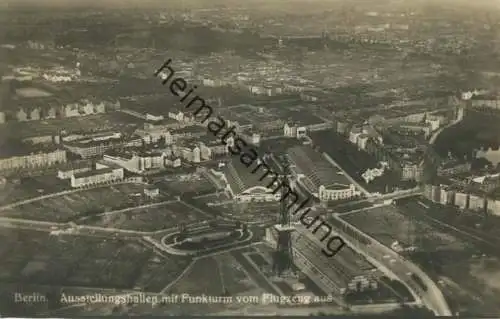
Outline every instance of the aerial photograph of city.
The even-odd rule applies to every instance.
[[[500,0],[0,0],[0,317],[69,318],[87,316],[204,316],[233,318],[259,316],[425,318],[442,316],[500,318]]]

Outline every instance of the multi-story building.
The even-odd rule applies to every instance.
[[[17,111],[16,115],[17,121],[22,122],[28,121],[28,115],[24,109],[21,109]]]
[[[401,179],[404,181],[420,181],[422,177],[423,173],[423,166],[418,162],[413,162],[407,161],[409,162],[405,162],[401,163]]]
[[[477,211],[483,212],[486,208],[487,202],[485,196],[483,196],[475,194],[469,194],[469,205],[468,209],[472,210]]]
[[[496,96],[486,94],[482,94],[474,94],[462,97],[461,106],[465,107],[465,108],[469,107],[476,108],[487,108],[495,110],[500,110],[500,98]],[[480,92],[475,92],[478,93]]]
[[[60,179],[70,179],[73,175],[88,172],[92,170],[93,169],[89,166],[85,167],[79,167],[75,168],[63,169],[59,170],[57,176]]]
[[[172,151],[174,156],[188,162],[195,163],[200,163],[202,160],[200,147],[195,143],[192,143],[192,144],[184,146],[180,146],[174,145],[172,147]]]
[[[40,108],[34,108],[30,113],[30,119],[33,120],[40,120]]]
[[[307,134],[307,128],[304,126],[299,126],[299,124],[295,123],[285,123],[283,128],[284,132],[284,136],[288,137],[299,138],[299,139],[305,137]]]
[[[109,102],[102,102],[102,101],[98,103],[92,102],[88,100],[82,100],[82,101],[75,103],[68,104],[63,107],[61,112],[63,117],[77,117],[90,115],[95,114],[102,114],[106,112],[106,105]],[[119,102],[115,102],[117,103],[119,104]]]
[[[363,128],[359,126],[355,126],[351,128],[349,132],[349,141],[353,144],[357,144],[357,140],[359,135],[363,134]]]
[[[470,172],[471,167],[471,163],[463,161],[453,160],[445,160],[447,161],[442,161],[437,168],[437,176],[448,177],[446,176],[451,176],[462,173]]]
[[[66,156],[66,151],[57,148],[53,146],[43,147],[37,148],[27,147],[25,150],[19,151],[8,155],[4,153],[2,158],[0,156],[0,171],[6,171],[22,169],[34,169],[48,167],[58,164],[65,163],[67,159]]]
[[[441,185],[443,184],[438,185],[426,184],[424,190],[424,196],[430,200],[436,203],[443,205],[455,205],[455,190],[451,187],[447,185]]]
[[[455,196],[454,205],[460,208],[461,209],[468,209],[469,207],[469,194],[462,191],[457,191],[455,194]]]
[[[365,150],[366,148],[367,143],[370,137],[368,134],[367,134],[364,133],[357,136],[357,141],[356,143],[359,149],[361,150]]]
[[[352,123],[347,119],[336,119],[335,122],[336,132],[341,135],[349,135],[350,130],[352,126]]]
[[[444,186],[445,187],[441,187],[440,196],[440,204],[445,205],[453,205],[455,201],[455,191],[452,189],[448,187]]]
[[[123,168],[103,167],[98,169],[80,173],[75,174],[71,176],[71,187],[77,188],[105,183],[118,181],[123,180],[124,176]]]
[[[423,134],[426,139],[430,137],[433,130],[431,124],[430,124],[426,122],[424,123],[407,123],[398,125],[397,128],[400,132],[403,132],[407,134],[414,134],[416,135]]]
[[[156,126],[149,123],[145,123],[143,128],[140,128],[135,131],[135,134],[141,137],[146,144],[154,144],[158,142],[163,139],[166,145],[170,145],[174,143],[174,138],[168,129],[162,126]]]
[[[487,199],[487,212],[496,216],[500,216],[500,199],[497,197],[490,197],[488,198]]]
[[[46,111],[45,118],[43,119],[55,119],[58,115],[56,107],[49,107]]]
[[[226,142],[228,144],[221,143],[220,139],[216,139],[208,135],[203,137],[201,137],[198,141],[194,141],[196,142],[200,149],[201,160],[208,160],[212,159],[216,157],[225,156],[229,154],[229,147],[234,145],[234,139],[231,137],[228,138]]]
[[[360,176],[366,181],[364,182],[369,183],[379,177],[383,176],[385,172],[385,167],[383,166],[379,168],[368,169]]]
[[[300,96],[300,98],[304,101],[313,102],[318,100],[318,97],[315,96],[310,94],[301,93]]]
[[[121,167],[128,171],[135,173],[142,174],[159,171],[167,167],[178,167],[182,164],[180,158],[173,157],[171,153],[151,151],[145,151],[132,149],[118,150],[109,152],[103,155],[103,161],[106,163],[112,163]]]
[[[95,102],[85,99],[74,103],[70,103],[59,106],[60,101],[56,101],[51,98],[41,99],[36,106],[23,104],[19,106],[17,112],[15,113],[15,117],[19,122],[28,121],[33,121],[45,119],[53,119],[57,117],[78,117],[96,114],[105,114],[108,108],[117,109],[121,106],[119,102],[111,102],[105,101]]]
[[[80,156],[83,158],[88,158],[102,155],[107,151],[118,148],[133,147],[137,147],[142,146],[143,142],[142,138],[136,135],[126,136],[121,133],[113,132],[115,133],[104,133],[85,136],[86,135],[73,135],[67,136],[62,139],[62,145],[71,152]]]
[[[180,139],[186,139],[199,138],[203,136],[207,135],[207,129],[200,126],[187,126],[185,127],[173,130],[170,133],[174,142],[179,140]]]
[[[354,126],[350,129],[348,138],[351,143],[357,145],[360,150],[366,150],[368,141],[372,139],[376,141],[383,146],[383,139],[381,135],[376,130],[373,126],[369,125],[365,125],[363,126]]]
[[[195,120],[194,116],[190,113],[185,113],[180,110],[175,110],[168,113],[168,117],[175,120],[179,122],[186,123],[193,123]]]
[[[481,212],[490,211],[488,212],[495,213],[496,206],[495,200],[491,197],[487,197],[483,192],[472,192],[469,190],[465,191],[463,185],[455,185],[451,186],[445,185],[435,185],[427,184],[424,189],[424,196],[434,202],[443,205],[453,205],[463,210],[471,210]],[[498,214],[500,214],[500,210],[498,210]]]
[[[403,181],[408,181],[413,180],[418,182],[422,180],[424,169],[423,160],[425,153],[425,151],[419,147],[406,148],[384,145],[378,141],[373,139],[367,140],[366,151],[371,154],[374,155],[377,160],[382,162],[386,162],[391,170],[397,173]]]
[[[424,190],[423,195],[428,199],[434,202],[439,202],[439,199],[435,198],[437,197],[441,194],[440,193],[441,190],[439,185],[437,185],[428,184],[424,186]],[[436,190],[438,190],[438,196],[436,196]]]
[[[430,126],[431,131],[433,132],[440,128],[441,126],[447,122],[447,119],[443,116],[432,115],[428,115],[426,119],[426,123]]]

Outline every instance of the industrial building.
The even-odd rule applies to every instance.
[[[311,192],[314,196],[323,201],[339,200],[352,198],[360,195],[361,193],[344,175],[340,170],[333,166],[318,152],[309,146],[298,146],[288,150],[289,157],[291,164],[291,169],[296,176],[299,183]]]
[[[259,202],[272,201],[279,201],[281,196],[280,192],[274,193],[274,188],[268,188],[267,185],[272,181],[269,177],[259,181],[263,174],[256,173],[252,173],[252,169],[244,165],[238,158],[234,158],[223,167],[221,171],[211,171],[217,176],[223,180],[226,184],[226,191],[236,200],[240,202],[251,202],[255,201]]]

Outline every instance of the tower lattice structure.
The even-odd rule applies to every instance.
[[[287,187],[281,186],[281,198],[279,216],[279,223],[273,227],[277,234],[277,246],[274,255],[273,270],[279,277],[286,273],[293,271],[293,260],[292,237],[292,233],[294,229],[290,222],[290,215],[289,208],[290,199],[287,193]],[[288,159],[285,156],[281,156],[281,164],[283,171],[281,178],[282,184],[291,187],[291,184],[289,183],[290,171]]]

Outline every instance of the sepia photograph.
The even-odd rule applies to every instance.
[[[0,0],[0,318],[50,318],[159,316],[256,317],[379,317],[383,318],[500,317],[500,0]]]

